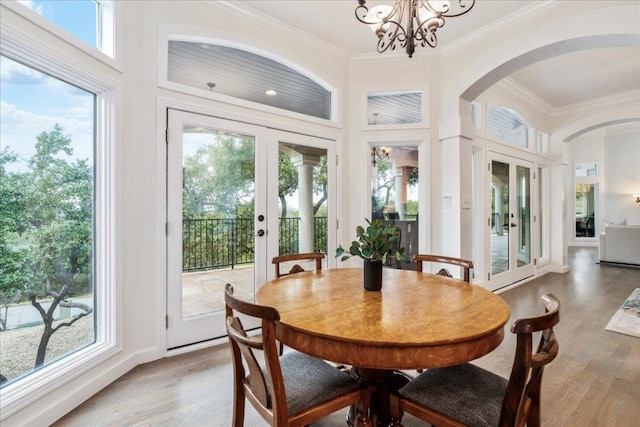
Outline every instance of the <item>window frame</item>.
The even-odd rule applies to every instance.
[[[505,105],[494,104],[496,105],[487,105],[486,110],[486,114],[484,118],[485,125],[484,127],[487,139],[494,141],[529,152],[535,152],[537,145],[537,139],[535,140],[535,144],[532,144],[532,133],[534,129],[529,121],[518,111],[515,108]],[[510,113],[525,126],[526,142],[526,146],[518,144],[508,140],[500,138],[498,135],[494,135],[490,133],[489,122],[492,110],[498,108],[508,111]]]
[[[602,221],[600,217],[602,211],[601,208],[604,181],[603,177],[602,164],[600,161],[592,160],[576,161],[571,163],[572,179],[571,202],[571,237],[570,241],[575,242],[596,242],[601,229],[601,225]],[[576,227],[576,185],[592,185],[594,189],[594,237],[575,236],[577,232]],[[585,176],[576,176],[576,164],[596,164],[597,175]]]
[[[101,47],[92,47],[66,30],[17,1],[3,2],[2,5],[21,16],[31,23],[43,29],[64,42],[71,45],[116,70],[122,71],[122,41],[118,35],[122,33],[121,28],[120,9],[121,5],[116,1],[112,0],[95,0],[98,4],[98,21],[95,26],[98,30],[97,42]],[[112,36],[109,40],[108,35]]]
[[[287,59],[256,47],[238,42],[226,40],[208,32],[203,33],[197,29],[160,25],[158,48],[158,87],[182,93],[254,110],[275,114],[282,117],[286,117],[337,128],[341,128],[341,112],[339,108],[340,103],[339,98],[340,94],[337,88],[314,73]],[[330,114],[330,119],[325,119],[250,101],[210,91],[171,81],[168,77],[168,53],[169,41],[180,41],[211,44],[215,44],[245,51],[262,56],[282,64],[304,75],[329,91],[331,95]]]
[[[409,87],[400,87],[368,88],[363,91],[362,100],[362,129],[366,131],[371,130],[377,131],[380,130],[397,130],[430,128],[430,88],[428,84],[422,87],[411,86]],[[381,94],[401,94],[404,93],[420,93],[421,97],[421,120],[415,123],[395,124],[390,124],[372,125],[368,123],[368,100],[370,95]]]
[[[31,404],[45,397],[65,384],[96,367],[109,358],[122,351],[122,314],[117,302],[121,297],[121,227],[119,195],[121,186],[118,170],[118,151],[116,143],[119,132],[117,107],[121,94],[121,78],[113,77],[111,60],[98,65],[92,65],[93,61],[88,60],[87,52],[74,43],[65,43],[63,51],[52,48],[67,40],[55,32],[42,33],[43,28],[38,19],[26,21],[4,11],[0,33],[3,42],[1,54],[11,59],[92,93],[96,95],[95,145],[94,212],[94,247],[95,271],[94,296],[96,300],[95,320],[96,330],[95,342],[0,389],[0,420],[4,420]],[[18,11],[18,15],[24,18],[24,14]],[[6,7],[4,1],[0,8]],[[82,53],[77,56],[78,48]]]

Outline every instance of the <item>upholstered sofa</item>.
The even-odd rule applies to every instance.
[[[599,235],[599,258],[601,262],[606,262],[628,264],[640,265],[640,225],[610,225],[605,227],[605,231]]]

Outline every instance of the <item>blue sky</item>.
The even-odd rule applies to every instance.
[[[0,59],[0,148],[8,147],[22,158],[27,160],[34,152],[35,138],[40,132],[53,130],[56,122],[63,127],[64,134],[70,136],[73,142],[74,157],[91,159],[93,150],[93,126],[94,96],[90,93],[3,56]],[[78,38],[96,47],[96,9],[95,2],[88,0],[75,0],[69,1],[60,0],[56,1],[25,1],[21,3],[68,31]]]

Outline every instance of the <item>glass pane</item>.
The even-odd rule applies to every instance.
[[[254,291],[254,208],[255,146],[253,137],[228,133],[220,130],[184,125],[183,130],[183,263],[182,286],[182,318],[189,317],[224,309],[224,283],[233,283],[236,291],[241,296],[252,300]]]
[[[327,149],[279,143],[279,167],[278,171],[279,183],[278,193],[279,221],[279,255],[315,252],[327,253]],[[305,270],[316,268],[313,260],[308,265],[298,262]],[[286,270],[288,266],[284,265],[281,270]]]
[[[575,163],[575,176],[577,177],[598,176],[598,164],[593,162],[589,163]]]
[[[20,2],[53,23],[65,30],[92,47],[98,48],[97,25],[97,19],[98,3],[94,0],[33,0]]]
[[[517,266],[520,267],[531,263],[531,207],[530,184],[530,169],[522,166],[516,166],[517,182],[517,209],[518,229]]]
[[[392,93],[372,93],[368,94],[367,105],[367,118],[369,125],[400,124],[422,123],[422,92],[394,92]]]
[[[181,41],[169,41],[168,52],[168,80],[196,88],[311,116],[331,120],[331,91],[305,75],[277,61],[243,50],[219,45]]]
[[[509,207],[509,164],[502,163],[497,161],[492,161],[492,180],[491,197],[492,219],[491,253],[492,265],[491,275],[494,275],[509,270],[509,245],[510,231],[509,220],[510,216]]]
[[[0,57],[0,123],[0,138],[2,142],[0,156],[0,372],[8,381],[1,380],[3,386],[95,342],[94,277],[94,171],[95,95],[4,57]]]
[[[540,258],[544,257],[544,252],[543,248],[545,243],[543,238],[544,236],[543,229],[544,229],[543,206],[544,202],[543,183],[543,168],[538,168],[538,219],[537,224],[539,236],[538,255],[539,259]]]
[[[380,219],[396,227],[399,235],[398,243],[399,247],[404,247],[408,260],[397,260],[393,257],[387,257],[387,267],[402,269],[415,269],[415,265],[411,261],[414,254],[418,253],[418,192],[419,184],[418,151],[416,147],[406,146],[394,146],[393,148],[371,147],[372,176],[371,191],[372,208],[371,219]]]
[[[597,185],[593,184],[576,184],[575,189],[575,237],[586,237],[591,238],[595,237],[595,219],[596,191]]]
[[[491,107],[489,110],[487,127],[487,131],[489,135],[498,139],[527,148],[528,146],[528,126],[522,118],[512,109],[505,107]]]

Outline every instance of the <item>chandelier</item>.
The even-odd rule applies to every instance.
[[[475,5],[475,0],[461,0],[453,1],[458,4],[452,9],[449,1],[441,0],[395,0],[394,6],[386,5],[378,5],[370,9],[365,6],[366,0],[358,0],[359,5],[355,10],[356,18],[361,22],[368,25],[378,37],[377,49],[379,53],[385,52],[389,49],[393,50],[398,46],[405,48],[407,54],[411,58],[415,50],[416,45],[436,47],[437,43],[436,30],[445,24],[444,18],[448,18],[460,16],[468,12]]]
[[[389,155],[392,149],[387,147],[383,146],[381,147],[372,147],[371,150],[371,156],[372,166],[376,166],[379,161],[386,161],[389,159]]]

